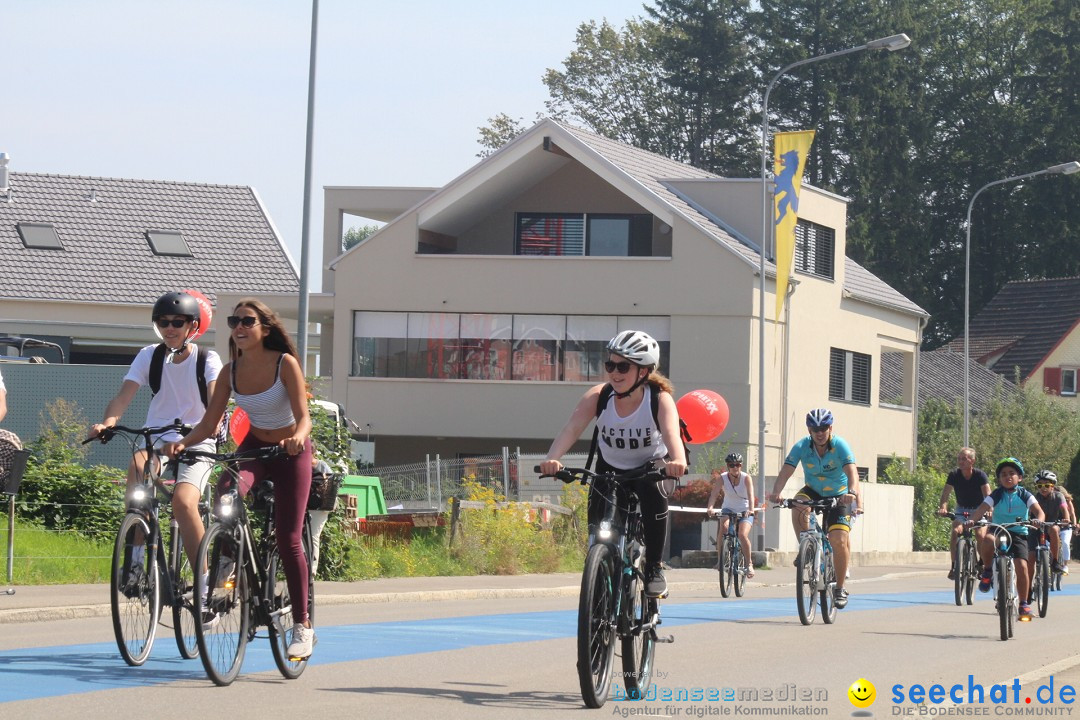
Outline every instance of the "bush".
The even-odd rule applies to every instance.
[[[712,488],[712,482],[701,479],[697,479],[675,490],[671,496],[671,504],[687,507],[695,507],[706,508]],[[689,529],[699,526],[705,519],[705,513],[695,513],[677,512],[672,514],[672,528]]]
[[[913,472],[909,470],[906,463],[895,458],[878,481],[885,484],[910,485],[914,487],[913,528],[913,548],[917,551],[927,551],[948,550],[950,523],[935,515],[945,483],[945,474],[931,468],[920,466]]]
[[[509,503],[501,507],[503,496],[469,478],[464,484],[468,500],[484,503],[483,509],[463,511],[460,517],[464,528],[465,540],[455,547],[452,555],[480,574],[517,574],[523,572],[552,572],[559,566],[559,556],[552,531],[538,529],[529,506],[522,503]]]

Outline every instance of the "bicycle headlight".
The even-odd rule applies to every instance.
[[[139,486],[133,489],[131,494],[131,498],[133,502],[137,503],[141,503],[146,500],[147,496],[146,488]]]
[[[612,534],[611,523],[608,521],[601,521],[599,529],[597,534],[600,539],[606,540],[611,538]]]
[[[1006,550],[1009,546],[1010,542],[1008,536],[1003,534],[998,537],[999,546],[1002,550]]]
[[[231,494],[226,494],[220,498],[219,513],[222,517],[231,517],[234,510],[233,502],[234,498]]]

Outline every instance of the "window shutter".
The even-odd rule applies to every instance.
[[[1044,368],[1043,376],[1044,380],[1044,392],[1050,394],[1060,394],[1061,388],[1061,383],[1062,371],[1060,367],[1057,368]]]

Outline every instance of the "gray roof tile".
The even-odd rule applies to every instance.
[[[932,351],[921,351],[919,357],[919,405],[920,411],[931,397],[959,406],[963,401],[963,354],[946,349]],[[972,410],[977,413],[984,408],[1000,383],[1005,394],[1018,391],[1015,385],[977,362],[971,361],[969,367],[969,398]],[[886,353],[881,356],[881,397],[896,397],[902,395],[903,373],[900,354]]]

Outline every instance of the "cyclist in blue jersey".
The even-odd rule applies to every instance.
[[[805,418],[809,435],[798,441],[787,455],[768,499],[777,503],[785,486],[801,461],[806,483],[795,495],[796,499],[815,500],[832,497],[845,497],[847,502],[826,513],[824,523],[834,554],[836,577],[834,601],[837,608],[843,609],[848,601],[848,592],[843,586],[846,579],[850,555],[849,534],[853,517],[861,504],[861,494],[854,456],[847,442],[832,433],[834,418],[829,409],[819,408],[810,411]],[[792,524],[797,535],[809,528],[809,507],[792,507]]]
[[[1014,457],[1007,457],[998,462],[996,469],[998,487],[985,498],[965,525],[971,527],[984,516],[990,515],[993,523],[1001,524],[1028,520],[1032,518],[1043,522],[1045,516],[1034,495],[1020,485],[1024,475],[1023,463]],[[1007,552],[1013,559],[1016,572],[1017,593],[1022,600],[1019,611],[1019,621],[1030,621],[1032,617],[1029,600],[1030,578],[1027,569],[1029,555],[1035,552],[1038,540],[1035,534],[1029,532],[1028,526],[1016,526],[1007,529],[1012,538]],[[980,592],[989,592],[992,581],[992,565],[996,539],[995,534],[989,531],[980,546],[984,570],[980,578],[979,588]]]

